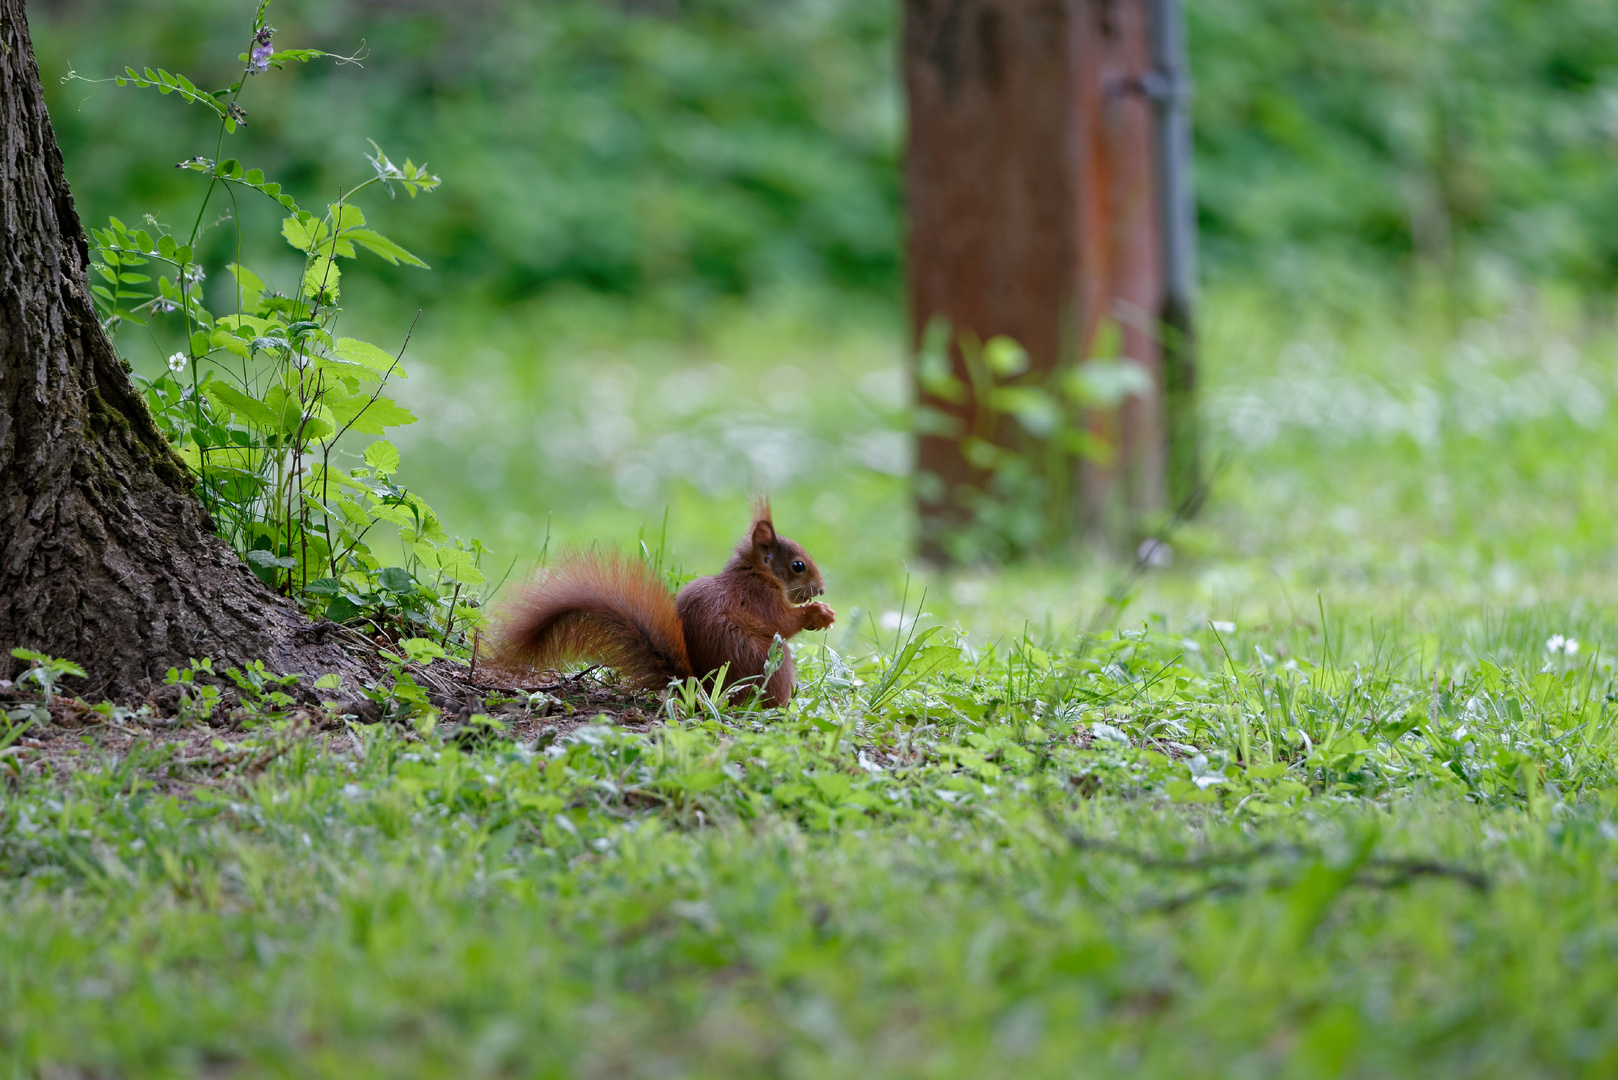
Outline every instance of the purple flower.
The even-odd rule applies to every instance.
[[[274,51],[273,46],[266,43],[257,45],[252,50],[250,63],[259,72],[267,71],[271,56]]]

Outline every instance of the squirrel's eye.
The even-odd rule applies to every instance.
[[[796,573],[802,573],[806,567],[802,560],[794,560],[791,565],[792,571]]]

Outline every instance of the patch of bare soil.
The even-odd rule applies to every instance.
[[[179,687],[162,686],[137,708],[94,706],[73,697],[58,696],[43,710],[38,693],[0,679],[0,714],[20,707],[34,707],[38,719],[0,755],[0,773],[25,770],[62,775],[84,766],[86,758],[124,758],[135,748],[159,750],[146,777],[159,787],[181,789],[221,779],[254,775],[297,740],[318,739],[329,752],[350,752],[361,735],[351,725],[386,722],[386,706],[368,697],[329,692],[339,700],[301,703],[270,717],[249,707],[234,687],[220,680],[221,700],[208,719],[185,720]],[[591,723],[605,723],[643,733],[661,720],[658,697],[619,685],[609,672],[594,668],[579,673],[474,671],[446,659],[406,668],[439,713],[438,732],[446,738],[468,746],[498,740],[538,747]],[[267,737],[266,719],[285,720]]]

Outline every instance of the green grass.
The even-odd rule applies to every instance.
[[[776,490],[778,519],[828,570],[840,626],[805,648],[803,693],[788,712],[697,714],[641,733],[589,723],[548,744],[464,746],[431,724],[319,734],[283,719],[201,753],[157,742],[114,753],[92,729],[77,769],[55,772],[28,752],[0,762],[0,1076],[911,1076],[1600,1077],[1618,1065],[1618,705],[1612,678],[1618,596],[1611,583],[1613,342],[1549,301],[1454,330],[1412,319],[1313,322],[1230,293],[1209,303],[1207,404],[1213,449],[1229,456],[1208,512],[1174,537],[1175,565],[1136,584],[1099,634],[1082,633],[1126,575],[1105,558],[930,576],[904,567],[903,482],[862,462],[855,437],[903,424],[903,405],[858,382],[898,363],[897,337],[885,321],[780,308],[735,312],[697,328],[532,309],[485,326],[489,354],[455,354],[455,335],[423,338],[424,414],[415,482],[455,526],[524,561],[539,554],[549,514],[554,542],[656,535],[668,504],[671,554],[691,572],[708,570],[738,530],[751,474],[706,488],[666,477],[620,486],[618,471],[682,432],[720,449],[738,418],[773,417],[820,449]],[[621,424],[562,469],[543,447],[533,417],[579,415],[611,386]],[[718,390],[697,409],[671,406],[669,376],[697,370]],[[486,493],[468,484],[468,458],[481,449],[507,482]],[[771,408],[786,364],[803,374],[799,395]],[[1578,638],[1576,654],[1547,648],[1553,634]]]
[[[1331,641],[1303,626],[1222,641],[1211,630],[1106,634],[1078,652],[1032,644],[971,652],[930,642],[874,709],[891,658],[842,665],[823,652],[793,713],[689,720],[641,735],[592,725],[536,751],[509,744],[470,753],[438,738],[369,728],[351,753],[272,725],[230,754],[186,761],[159,747],[86,760],[70,777],[12,780],[0,827],[6,918],[0,926],[0,1042],[15,1076],[49,1062],[117,1075],[1073,1075],[1605,1075],[1618,1061],[1611,1003],[1618,972],[1618,826],[1613,823],[1615,717],[1600,664],[1487,664],[1456,683],[1352,626],[1334,622]],[[1507,654],[1530,627],[1500,625],[1487,643]],[[1439,655],[1465,665],[1467,646],[1456,640]],[[1410,859],[1438,872],[1410,878]]]

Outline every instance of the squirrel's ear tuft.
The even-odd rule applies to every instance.
[[[772,544],[776,539],[770,502],[767,496],[761,496],[754,502],[754,522],[751,535],[753,544],[760,546]]]

